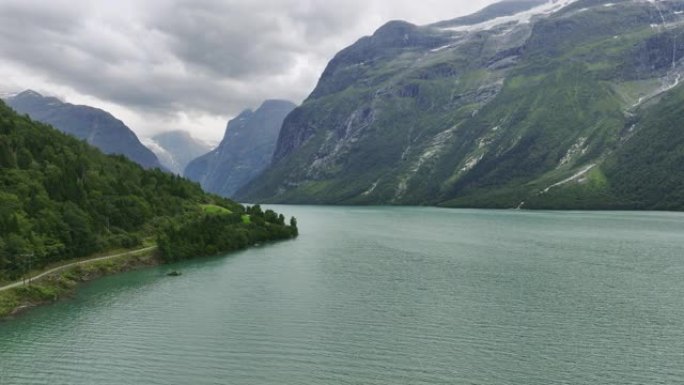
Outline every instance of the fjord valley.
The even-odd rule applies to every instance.
[[[591,209],[684,209],[684,171],[681,167],[684,139],[682,102],[684,86],[679,83],[684,66],[683,3],[678,1],[564,1],[505,1],[470,16],[424,26],[394,20],[337,54],[328,65],[311,96],[285,119],[270,168],[236,195],[239,199],[282,203],[438,205],[456,207]]]
[[[189,179],[199,182],[206,191],[229,197],[233,196],[237,191],[263,172],[271,161],[284,119],[296,106],[291,102],[280,100],[267,100],[256,110],[247,109],[228,123],[223,139],[217,148],[193,160],[187,165],[184,175]]]
[[[0,266],[0,282],[9,282],[34,273],[44,267],[106,251],[140,247],[148,240],[159,243],[159,258],[166,261],[221,253],[276,239],[286,239],[296,235],[296,228],[285,223],[285,218],[269,210],[264,212],[258,206],[247,208],[232,201],[203,192],[198,185],[160,170],[146,170],[121,156],[108,156],[87,144],[14,112],[0,103]],[[53,292],[47,288],[43,294],[38,288],[20,288],[10,297],[3,296],[1,310],[11,311],[25,295],[52,296]],[[73,277],[57,275],[55,283],[63,288],[70,286]]]
[[[284,0],[121,2],[69,1],[69,5],[0,0],[0,91],[7,105],[0,101],[0,384],[394,385],[508,384],[513,385],[684,384],[684,94],[684,0],[405,0]]]

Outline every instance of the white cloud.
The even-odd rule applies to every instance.
[[[325,66],[335,53],[392,19],[402,19],[418,24],[425,24],[470,13],[494,1],[443,0],[243,0],[50,0],[0,0],[0,91],[18,91],[31,88],[43,93],[61,97],[72,103],[87,104],[110,111],[143,137],[163,131],[185,129],[204,139],[217,140],[223,135],[226,120],[248,107],[257,107],[264,99],[277,98],[301,102],[312,90]]]

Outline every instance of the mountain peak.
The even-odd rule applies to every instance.
[[[43,95],[33,90],[28,89],[28,90],[23,91],[18,94],[14,96],[14,98],[18,98],[27,99],[31,98],[32,99],[41,98],[45,97]]]
[[[266,109],[293,109],[297,106],[294,103],[287,100],[277,99],[270,99],[264,101],[259,108],[259,110]]]
[[[45,96],[33,90],[29,89],[9,97],[7,99],[10,103],[15,105],[14,108],[20,110],[24,108],[42,108],[46,106],[61,106],[66,104],[63,101],[56,97],[50,96]]]
[[[406,21],[400,20],[393,20],[386,23],[377,30],[374,34],[374,36],[393,35],[397,33],[407,33],[415,31],[418,27],[415,25]]]
[[[247,119],[251,117],[254,113],[254,110],[250,108],[248,108],[244,110],[234,118],[230,121],[237,121],[243,119]]]
[[[402,20],[393,20],[383,25],[370,37],[371,45],[378,47],[391,47],[402,48],[414,46],[429,46],[436,43],[433,37],[426,29]]]

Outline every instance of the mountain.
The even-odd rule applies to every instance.
[[[182,175],[185,168],[191,161],[211,151],[212,146],[193,137],[187,131],[173,131],[159,134],[144,142],[144,144],[154,152],[164,167],[176,174]]]
[[[201,183],[205,190],[224,196],[231,196],[239,189],[258,175],[270,164],[284,118],[296,107],[292,102],[277,100],[267,100],[256,111],[246,110],[228,123],[225,135],[219,146],[209,153],[191,162],[185,170],[185,176],[190,179]]]
[[[121,154],[146,168],[160,168],[161,165],[155,154],[143,145],[133,131],[122,122],[107,112],[93,107],[65,103],[54,97],[46,97],[34,91],[29,90],[4,100],[8,105],[21,114],[27,114],[33,119],[50,125],[66,133],[84,140],[108,154]]]
[[[684,133],[680,122],[684,120],[684,86],[679,83],[684,69],[684,1],[559,0],[546,2],[524,1],[498,3],[472,16],[424,26],[394,20],[335,55],[308,99],[285,119],[270,168],[235,195],[245,201],[328,204],[400,204],[463,207],[611,209],[684,209]]]
[[[28,266],[41,268],[62,260],[78,258],[94,253],[139,245],[143,239],[157,239],[162,258],[172,260],[219,253],[266,241],[296,236],[296,226],[286,226],[284,217],[269,210],[263,212],[258,206],[246,208],[232,201],[203,192],[198,184],[157,169],[147,170],[120,155],[106,155],[84,142],[14,112],[0,101],[0,281],[15,279],[25,273]]]

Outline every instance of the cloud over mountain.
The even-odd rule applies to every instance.
[[[124,117],[132,127],[148,135],[161,131],[180,128],[190,129],[206,137],[221,137],[223,126],[200,127],[207,123],[221,122],[247,107],[256,106],[266,99],[279,98],[300,101],[311,91],[327,62],[337,51],[390,19],[400,18],[421,24],[471,12],[492,1],[462,1],[436,0],[420,2],[409,0],[249,0],[180,0],[120,1],[54,0],[49,2],[32,0],[3,0],[0,7],[0,92],[32,88],[48,94],[55,94],[74,102],[90,102]]]

